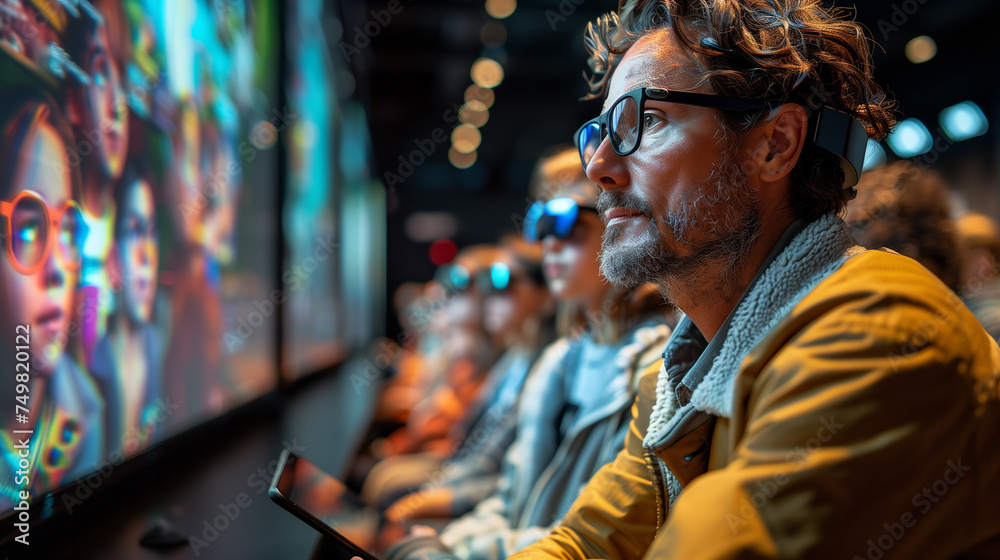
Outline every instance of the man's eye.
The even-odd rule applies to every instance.
[[[643,113],[643,122],[644,128],[652,127],[665,121],[663,117],[657,114],[651,113]]]

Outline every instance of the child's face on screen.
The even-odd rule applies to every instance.
[[[93,131],[90,137],[99,139],[93,146],[104,174],[112,180],[120,177],[124,166],[128,143],[128,110],[121,77],[110,49],[107,28],[100,24],[91,38],[90,45],[84,63],[85,69],[92,78],[87,88],[84,126]]]
[[[34,372],[49,375],[64,352],[79,267],[66,264],[75,257],[59,247],[60,238],[76,247],[82,241],[60,233],[59,227],[45,226],[40,204],[46,204],[50,216],[55,216],[71,199],[69,167],[66,146],[53,126],[43,121],[27,136],[16,159],[11,192],[2,197],[4,202],[11,202],[21,191],[30,190],[40,195],[41,201],[25,205],[17,205],[10,218],[11,236],[4,244],[35,244],[44,248],[43,235],[49,247],[43,260],[28,273],[18,270],[12,261],[12,251],[5,250],[0,258],[0,295],[6,320],[15,325],[28,325],[30,329],[30,347]],[[13,253],[21,254],[22,248]]]
[[[138,180],[132,184],[124,201],[124,205],[118,211],[123,213],[118,244],[122,254],[125,306],[130,320],[139,324],[148,322],[151,316],[156,292],[158,253],[153,194],[150,184],[144,180]]]

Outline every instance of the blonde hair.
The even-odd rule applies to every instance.
[[[569,190],[595,200],[600,192],[598,187],[589,180],[584,169],[577,149],[568,145],[560,145],[553,148],[539,160],[535,167],[530,184],[529,190],[530,196],[536,200],[545,201],[555,198],[557,193],[563,194]]]

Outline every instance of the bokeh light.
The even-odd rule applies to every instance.
[[[487,109],[491,107],[495,100],[495,93],[490,89],[484,88],[474,84],[468,87],[465,91],[464,98],[466,102],[474,100],[482,102]]]
[[[459,169],[466,169],[472,166],[477,161],[477,152],[473,151],[470,153],[462,153],[457,151],[454,146],[449,149],[448,156],[449,160],[453,166]]]
[[[486,0],[485,5],[486,10],[489,15],[497,19],[503,19],[508,17],[513,14],[517,5],[516,0]]]
[[[471,153],[479,147],[482,137],[480,131],[475,126],[468,124],[463,124],[456,127],[452,132],[451,139],[453,147],[457,152],[465,154]]]
[[[483,88],[494,88],[500,84],[504,77],[504,72],[502,66],[496,61],[486,57],[482,57],[475,61],[470,72],[473,82]]]
[[[485,125],[489,118],[489,113],[484,103],[476,100],[472,100],[465,103],[459,110],[459,120],[463,123],[478,127]]]
[[[935,42],[931,37],[924,35],[910,40],[905,47],[905,52],[906,56],[912,63],[917,64],[928,62],[936,56],[937,52],[937,46]]]
[[[946,135],[955,142],[966,140],[983,135],[987,132],[989,127],[987,117],[978,105],[969,100],[947,108],[941,112],[939,120]]]
[[[932,148],[933,140],[927,127],[919,120],[912,118],[901,121],[888,136],[887,141],[891,149],[901,158],[910,158],[927,152]]]

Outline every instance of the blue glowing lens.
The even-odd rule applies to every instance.
[[[509,287],[511,278],[511,272],[508,266],[502,263],[494,263],[490,269],[490,278],[492,286],[495,290],[502,291]]]
[[[526,240],[531,241],[537,241],[540,239],[537,234],[537,221],[544,215],[545,209],[545,204],[539,201],[537,201],[531,205],[525,217],[525,220],[523,226],[523,235]]]
[[[550,235],[554,235],[558,238],[565,239],[570,235],[579,215],[579,206],[574,199],[566,197],[559,197],[551,200],[542,205],[539,201],[532,205],[526,217],[524,228],[524,237],[531,241],[539,241]]]
[[[553,218],[552,225],[552,234],[560,238],[567,238],[570,234],[579,214],[579,207],[574,199],[566,197],[556,198],[548,202],[546,206],[546,214]]]
[[[447,278],[452,287],[459,291],[464,291],[469,287],[470,281],[470,273],[463,267],[458,265],[454,265],[449,267]]]

